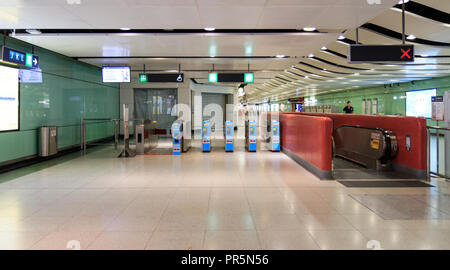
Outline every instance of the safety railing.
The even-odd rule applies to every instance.
[[[445,162],[448,162],[445,157],[445,156],[450,154],[450,153],[445,153],[446,149],[446,144],[450,143],[450,142],[444,141],[444,149],[443,151],[440,149],[441,135],[448,136],[450,137],[450,132],[450,128],[441,127],[435,126],[427,126],[427,175],[428,181],[432,177],[439,177],[444,178],[448,181],[450,180],[449,171],[448,171],[449,165]],[[432,157],[432,136],[436,136],[434,141],[433,146],[435,145],[435,155],[436,156]],[[444,164],[443,169],[440,163],[441,159],[441,153],[444,157]],[[431,168],[432,166],[432,159],[435,163],[435,171]],[[444,134],[440,131],[443,131],[448,134]],[[443,140],[450,140],[448,137]]]
[[[107,123],[112,122],[114,126],[114,149],[116,150],[118,149],[120,133],[120,123],[124,121],[121,119],[99,118],[84,118],[80,120],[80,150],[83,151],[83,154],[86,154],[87,144],[91,144],[93,143],[89,141],[87,137],[89,124],[94,124]],[[136,124],[143,123],[145,119],[132,119],[128,121]],[[98,138],[101,139],[105,139],[103,138]]]

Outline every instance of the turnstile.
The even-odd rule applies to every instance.
[[[256,122],[247,120],[245,123],[245,144],[247,151],[252,152],[256,152],[257,148],[257,131]]]
[[[202,151],[205,152],[210,152],[211,150],[211,140],[210,133],[211,131],[210,122],[209,120],[205,120],[203,121],[202,130]]]
[[[183,138],[183,121],[179,120],[173,123],[171,131],[172,131],[173,152],[173,155],[180,155],[182,151],[183,147],[182,143],[183,141],[182,136]]]
[[[279,152],[280,150],[280,122],[277,120],[272,120],[271,119],[269,128],[270,128],[270,150],[274,152]]]
[[[231,121],[226,121],[225,124],[225,151],[228,152],[233,152],[233,147],[234,141],[233,143],[234,137],[234,129],[233,122]]]
[[[335,146],[335,155],[342,157],[365,166],[370,169],[375,169],[380,170],[385,169],[389,169],[391,162],[395,157],[397,153],[398,147],[397,139],[394,133],[391,131],[378,128],[372,128],[357,126],[351,126],[345,125],[336,129],[333,135]]]
[[[158,141],[158,136],[156,133],[157,125],[157,121],[146,120],[145,119],[144,124],[140,124],[136,125],[135,137],[136,141],[136,154],[142,155],[146,153],[157,147]]]

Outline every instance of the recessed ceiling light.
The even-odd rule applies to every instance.
[[[361,74],[359,73],[354,73],[355,76],[359,76]]]
[[[429,55],[425,54],[423,54],[419,56],[423,57],[429,57]]]
[[[42,32],[36,29],[26,29],[26,33],[27,32],[30,34],[36,35],[38,34],[42,34]]]
[[[316,27],[304,27],[303,30],[306,31],[310,32],[315,31],[316,31]]]
[[[314,53],[313,55],[312,53],[308,55],[309,58],[313,58],[314,57]]]
[[[119,29],[123,31],[128,31],[132,29],[128,27],[123,27]]]
[[[305,76],[305,78],[309,78],[309,76]]]
[[[413,40],[417,38],[415,36],[411,34],[412,35],[408,35],[407,38],[409,40]]]
[[[216,29],[213,27],[205,27],[204,30],[207,31],[213,31]]]
[[[338,38],[338,40],[343,40],[347,38],[343,35],[340,35]]]
[[[321,50],[327,50],[327,48],[328,47],[325,46],[321,47]]]
[[[398,4],[402,4],[405,3],[405,4],[409,2],[409,0],[399,0]]]
[[[276,57],[279,58],[283,58],[286,56],[283,54],[277,54]]]

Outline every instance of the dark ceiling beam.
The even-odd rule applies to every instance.
[[[450,20],[450,14],[438,9],[433,8],[429,6],[413,1],[410,1],[406,3],[405,4],[405,11],[425,18],[439,22],[447,24],[449,24]],[[402,10],[402,4],[398,4],[394,6],[395,9]],[[441,2],[448,1],[446,0],[445,0]]]
[[[344,29],[318,29],[314,31],[305,31],[302,29],[216,29],[213,31],[209,31],[202,29],[131,29],[126,31],[118,29],[59,29],[50,28],[46,29],[37,29],[42,33],[39,35],[103,35],[107,34],[118,35],[122,35],[151,34],[156,35],[161,34],[166,35],[189,34],[206,34],[210,35],[221,34],[291,34],[297,35],[309,34],[323,34],[334,33],[339,34],[346,30]],[[15,35],[31,35],[26,30],[28,29],[15,29]],[[0,31],[6,30],[11,33],[11,29],[0,29]]]

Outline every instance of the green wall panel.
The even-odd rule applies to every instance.
[[[0,132],[0,143],[2,150],[0,154],[0,163],[19,158],[37,154],[38,149],[37,140],[37,128],[46,125],[58,126],[58,148],[64,148],[80,144],[80,118],[119,118],[119,84],[102,84],[101,69],[48,50],[38,47],[34,47],[34,54],[38,55],[42,72],[43,83],[20,83],[20,132]],[[93,140],[112,136],[114,131],[112,123],[89,123],[87,138]],[[8,37],[6,46],[25,52],[33,52],[30,44]],[[1,41],[4,37],[0,35]]]
[[[378,111],[380,114],[391,115],[406,115],[406,91],[434,88],[437,88],[437,95],[444,95],[445,92],[450,90],[450,77],[442,77],[431,79],[406,83],[394,84],[392,87],[388,85],[360,89],[344,91],[336,93],[316,95],[315,98],[318,100],[317,105],[336,105],[340,108],[345,106],[347,100],[351,100],[356,114],[362,114],[362,100],[378,98]],[[436,125],[435,121],[428,120],[428,125]]]

